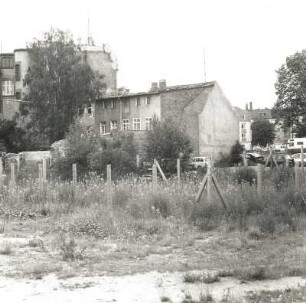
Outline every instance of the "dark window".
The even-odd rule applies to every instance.
[[[16,100],[21,100],[21,93],[20,92],[16,92],[15,96]]]
[[[15,79],[16,81],[20,81],[20,77],[21,79],[20,74],[20,64],[16,64],[15,67]]]
[[[11,68],[15,67],[13,65],[13,58],[11,57],[3,57],[1,60],[1,67],[4,68]]]
[[[151,101],[151,96],[147,96],[146,99],[146,104],[149,105],[150,105]]]
[[[136,106],[140,106],[140,97],[137,97],[136,100]]]

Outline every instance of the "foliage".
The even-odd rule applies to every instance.
[[[41,134],[47,138],[50,143],[62,139],[77,115],[78,110],[81,105],[88,102],[92,102],[101,92],[103,86],[89,66],[81,61],[80,51],[69,33],[58,30],[52,30],[46,32],[41,40],[35,39],[29,46],[31,65],[25,78],[25,82],[29,89],[26,98],[29,102],[21,108],[21,115],[30,115],[30,120],[28,127],[32,132]]]
[[[1,120],[0,123],[0,139],[1,151],[4,151],[13,153],[17,153],[21,151],[26,147],[26,143],[24,139],[24,137],[25,131],[18,127],[16,122],[15,121],[7,120]]]
[[[274,125],[269,122],[270,121],[264,120],[257,120],[252,123],[251,127],[252,131],[252,145],[267,146],[267,144],[272,144],[275,138],[275,134]]]
[[[241,160],[241,155],[243,152],[243,147],[237,140],[236,143],[231,147],[230,156],[229,154],[229,159],[231,164],[238,164]]]
[[[301,52],[297,52],[293,55],[286,58],[286,63],[282,65],[280,69],[277,72],[277,81],[275,85],[276,93],[278,97],[275,105],[273,111],[274,116],[283,119],[285,127],[292,126],[298,122],[300,116],[306,115],[306,50],[302,50]]]
[[[66,148],[64,157],[58,152],[54,154],[54,159],[53,167],[57,173],[59,175],[65,179],[71,179],[72,171],[72,164],[76,163],[79,177],[83,178],[86,173],[94,172],[100,175],[106,175],[106,168],[107,164],[111,164],[112,168],[112,177],[115,178],[136,171],[136,150],[135,148],[132,134],[114,133],[111,138],[100,137],[94,130],[83,125],[77,120],[70,128],[70,130],[65,139]]]
[[[162,121],[159,121],[156,119],[153,120],[153,129],[148,131],[147,130],[145,145],[146,157],[148,161],[153,161],[155,158],[160,163],[166,159],[169,160],[180,158],[182,159],[182,164],[186,164],[192,151],[190,140],[185,131],[181,126],[181,125],[171,118],[166,118]],[[176,162],[172,161],[168,161],[167,165],[169,172],[174,171],[176,166]]]

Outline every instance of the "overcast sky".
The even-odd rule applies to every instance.
[[[276,71],[285,61],[286,57],[306,47],[306,1],[302,0],[253,0],[133,0],[25,0],[0,0],[0,43],[2,43],[2,52],[11,52],[15,49],[25,47],[27,43],[52,27],[71,31],[76,41],[79,37],[84,43],[87,38],[88,17],[90,21],[90,30],[96,45],[108,44],[116,56],[119,64],[118,85],[128,87],[134,92],[147,91],[152,82],[165,78],[168,85],[196,83],[204,81],[204,50],[205,48],[206,81],[216,80],[233,105],[245,108],[245,103],[252,101],[256,108],[272,107],[276,99],[274,85],[276,78]]]

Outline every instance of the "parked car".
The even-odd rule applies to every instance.
[[[198,169],[200,167],[206,167],[208,164],[210,160],[209,157],[193,157],[190,162],[190,166],[195,169]]]
[[[287,161],[289,166],[293,166],[294,164],[294,160],[290,155],[283,153],[276,153],[272,156],[274,156],[274,158],[278,165],[282,167],[285,166]]]
[[[298,163],[300,167],[301,165],[302,160],[301,153],[297,153],[295,154],[294,154],[291,156],[294,161],[294,163]],[[304,165],[306,164],[305,161],[306,163],[306,158],[304,154]]]
[[[264,157],[257,153],[252,152],[250,153],[246,153],[246,157],[248,165],[249,166],[251,166],[259,164],[263,164],[264,162]],[[240,155],[241,158],[239,162],[239,163],[243,165],[244,164],[243,159],[243,154]]]

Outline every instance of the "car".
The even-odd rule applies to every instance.
[[[291,156],[294,162],[294,163],[298,163],[299,165],[300,166],[301,166],[302,158],[302,157],[301,153],[298,153],[294,154]],[[306,158],[304,154],[304,166],[306,161],[305,157]]]
[[[283,153],[275,153],[273,156],[277,164],[282,167],[286,165],[286,163],[287,161],[289,166],[293,166],[294,164],[294,160],[290,155]]]
[[[208,157],[193,157],[190,162],[190,166],[195,169],[198,169],[200,167],[206,167],[208,164],[210,160],[210,158]]]
[[[250,153],[246,153],[245,155],[247,162],[248,166],[251,166],[259,164],[263,164],[264,162],[264,157],[257,153],[253,152],[248,152]],[[239,162],[239,163],[243,165],[243,154],[240,155],[241,158]]]

